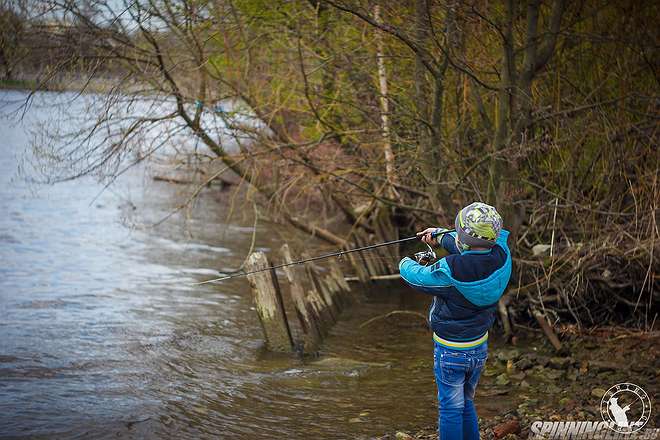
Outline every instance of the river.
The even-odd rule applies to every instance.
[[[41,93],[22,121],[2,118],[0,124],[0,438],[370,438],[390,432],[434,423],[436,413],[432,363],[432,342],[424,326],[373,325],[361,328],[360,323],[395,309],[408,308],[424,312],[428,299],[396,284],[374,287],[365,300],[345,313],[322,347],[322,362],[264,353],[262,335],[245,278],[233,279],[219,285],[191,286],[191,284],[240,265],[250,245],[253,228],[249,215],[228,216],[229,209],[212,189],[204,191],[190,217],[179,213],[157,227],[145,227],[166,215],[190,193],[179,185],[153,181],[145,166],[126,173],[106,191],[92,177],[48,186],[30,183],[30,174],[17,172],[29,145],[30,132],[51,115],[47,103],[57,95]],[[258,224],[256,248],[268,251],[282,245],[274,224]],[[0,101],[23,99],[25,93],[1,91]],[[332,363],[337,358],[374,362],[384,365],[361,366],[345,362]],[[488,401],[481,404],[487,413]]]

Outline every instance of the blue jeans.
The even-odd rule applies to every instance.
[[[479,431],[476,411],[473,403],[476,387],[487,358],[487,342],[473,349],[463,350],[456,350],[434,343],[434,370],[436,382],[438,389],[439,415],[438,423],[439,427],[439,439],[444,440],[479,440]]]

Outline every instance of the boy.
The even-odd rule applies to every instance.
[[[458,212],[455,222],[456,232],[444,233],[442,228],[429,228],[419,233],[425,243],[441,245],[450,254],[429,266],[424,266],[407,256],[399,264],[401,277],[415,289],[433,295],[429,318],[434,340],[434,371],[438,390],[439,412],[439,432],[441,440],[479,440],[479,431],[476,412],[473,402],[476,387],[487,356],[487,345],[488,331],[494,320],[497,302],[507,286],[511,273],[511,256],[507,243],[508,231],[502,229],[502,220],[494,207],[476,201]]]

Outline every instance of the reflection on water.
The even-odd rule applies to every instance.
[[[128,228],[120,221],[129,217],[144,225],[160,219],[187,197],[180,186],[151,181],[141,169],[127,174],[96,199],[101,187],[90,179],[34,189],[16,177],[17,162],[28,143],[27,130],[49,114],[48,109],[34,106],[22,124],[0,119],[0,404],[0,437],[57,436],[76,438],[169,438],[173,436],[251,438],[369,438],[377,434],[433,423],[436,412],[430,337],[423,326],[359,325],[370,318],[403,307],[423,308],[427,300],[395,286],[381,287],[368,302],[347,312],[324,344],[322,363],[263,353],[260,332],[245,279],[232,279],[220,285],[191,287],[191,283],[219,274],[213,268],[234,268],[240,265],[251,242],[251,220],[242,217],[226,225],[228,208],[217,202],[212,191],[204,192],[191,219],[177,215],[155,229]],[[267,249],[279,246],[273,226],[259,226],[257,246]],[[0,92],[0,100],[22,98],[20,92]],[[41,94],[42,103],[52,95]],[[339,358],[370,362],[354,363]]]

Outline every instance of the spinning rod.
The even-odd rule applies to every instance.
[[[330,253],[308,258],[293,262],[276,265],[261,269],[217,278],[195,283],[192,285],[200,285],[218,282],[234,278],[242,277],[253,274],[277,269],[289,266],[302,264],[327,258],[336,257],[340,257],[346,254],[373,249],[419,239],[423,237],[421,234],[407,238],[385,242],[367,246]],[[443,230],[431,233],[432,237],[437,237],[438,235],[456,231],[454,229]],[[431,249],[430,253],[434,253]]]

